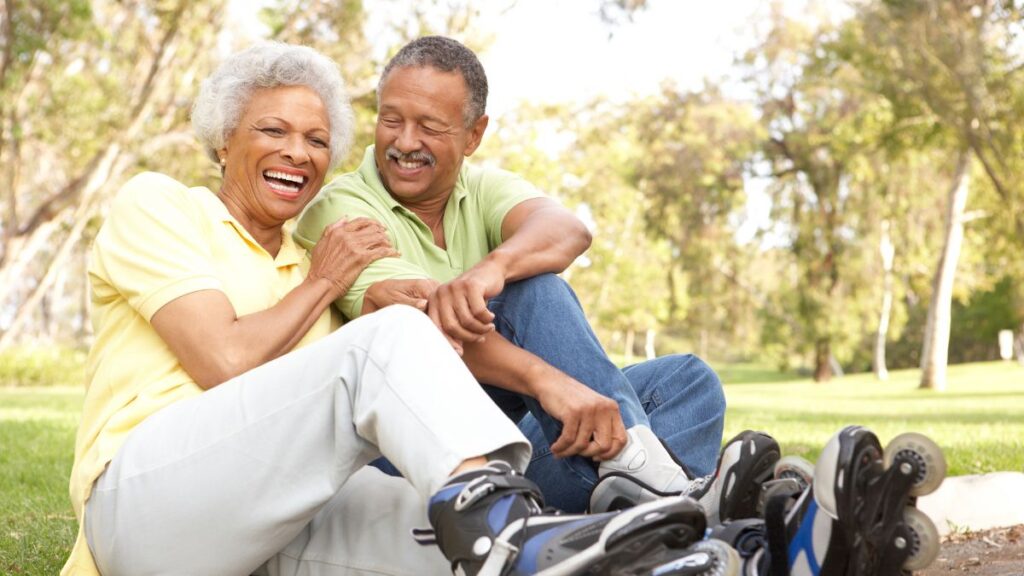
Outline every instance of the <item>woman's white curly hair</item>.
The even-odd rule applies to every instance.
[[[330,168],[334,169],[347,152],[352,141],[354,117],[345,85],[337,66],[331,59],[308,47],[275,42],[262,42],[229,57],[203,82],[192,108],[192,124],[196,135],[213,161],[219,163],[217,151],[223,148],[231,134],[237,127],[254,91],[259,89],[283,86],[307,86],[319,95],[326,109],[330,124]]]

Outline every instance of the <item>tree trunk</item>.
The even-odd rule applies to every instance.
[[[653,329],[649,329],[646,331],[645,350],[645,355],[647,360],[650,360],[656,358],[655,340],[656,335],[656,331]]]
[[[1015,339],[1014,351],[1017,360],[1020,365],[1024,366],[1024,324],[1023,322]]]
[[[626,333],[624,347],[624,355],[626,364],[631,364],[633,360],[633,352],[635,340],[635,332],[633,329],[629,329]]]
[[[79,251],[79,271],[80,275],[79,282],[79,297],[80,301],[79,306],[77,328],[75,335],[76,341],[80,344],[85,343],[87,338],[91,333],[90,315],[91,301],[90,287],[88,273],[88,266],[89,250],[83,246]]]
[[[120,177],[130,162],[122,156],[123,144],[135,142],[144,124],[160,120],[153,118],[154,99],[153,94],[173,61],[178,44],[177,38],[182,14],[192,5],[188,2],[179,2],[175,8],[146,68],[146,76],[138,86],[124,128],[118,137],[97,152],[84,171],[52,199],[66,205],[70,204],[74,212],[71,220],[72,228],[51,262],[47,263],[44,274],[28,298],[21,302],[10,326],[0,337],[0,350],[13,344],[46,293],[53,285],[57,270],[67,262],[88,221],[99,205],[98,193],[107,183]],[[14,290],[13,281],[0,285],[0,306]],[[54,217],[45,210],[36,210],[40,217],[49,222]],[[0,270],[7,280],[13,279],[7,270]],[[19,254],[5,254],[5,258],[19,259]],[[175,108],[168,108],[164,114],[175,114]]]
[[[941,391],[946,389],[946,372],[951,322],[951,303],[957,263],[963,240],[963,216],[969,192],[970,176],[970,152],[965,150],[959,153],[953,184],[950,189],[948,202],[945,240],[933,280],[933,289],[926,323],[921,356],[921,375],[920,388]]]
[[[74,248],[98,205],[98,192],[106,183],[120,175],[126,168],[126,163],[120,158],[121,146],[113,142],[105,151],[102,161],[98,163],[97,168],[89,177],[82,191],[80,201],[71,219],[73,226],[48,265],[46,272],[29,297],[20,304],[11,325],[0,337],[0,351],[13,344],[43,297],[53,284],[57,277],[57,273],[65,264],[73,253]]]
[[[887,380],[888,374],[886,359],[886,349],[887,333],[890,321],[893,297],[893,263],[895,250],[890,237],[890,224],[887,220],[882,222],[882,233],[879,247],[884,271],[883,280],[883,295],[879,317],[873,361],[873,372],[878,380]]]
[[[78,218],[49,265],[46,273],[27,299],[21,303],[11,324],[8,328],[0,337],[0,351],[12,345],[23,330],[32,316],[37,310],[43,298],[59,277],[70,258],[90,217],[93,206],[89,205],[79,210]]]
[[[19,279],[30,263],[37,262],[38,253],[49,245],[47,243],[56,230],[58,223],[64,220],[64,215],[72,209],[68,208],[58,217],[44,223],[35,229],[27,238],[15,238],[10,245],[12,257],[5,260],[0,265],[0,305],[6,304],[11,294],[19,291],[21,286]]]
[[[816,341],[815,352],[815,361],[814,380],[817,382],[826,382],[830,380],[832,376],[830,339],[823,338]]]

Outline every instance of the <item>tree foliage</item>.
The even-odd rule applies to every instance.
[[[961,153],[970,153],[971,196],[962,217],[963,247],[949,297],[952,319],[950,361],[993,358],[997,330],[1024,327],[1024,161],[1024,27],[1020,0],[857,0],[846,18],[832,22],[813,9],[795,15],[781,2],[769,3],[765,17],[751,23],[755,47],[739,57],[732,75],[686,91],[666,82],[658,92],[617,101],[596,97],[589,102],[524,106],[493,122],[475,159],[521,173],[589,221],[596,236],[591,250],[566,273],[603,341],[628,354],[644,334],[658,332],[658,352],[694,350],[710,358],[767,360],[785,368],[809,366],[816,378],[827,379],[835,369],[866,370],[882,361],[890,367],[917,366],[948,226],[945,209]],[[125,178],[140,170],[160,170],[188,182],[217,188],[219,176],[192,138],[187,115],[199,83],[224,55],[262,37],[310,45],[337,60],[350,87],[357,118],[356,144],[341,169],[353,168],[372,139],[378,75],[384,63],[407,39],[426,34],[450,34],[485,55],[512,0],[495,3],[452,1],[273,0],[261,4],[261,32],[244,31],[228,17],[228,0],[7,0],[0,19],[0,347],[32,338],[81,340],[86,333],[85,247],[101,222],[110,196]],[[593,0],[585,10],[614,33],[656,7],[643,0]]]

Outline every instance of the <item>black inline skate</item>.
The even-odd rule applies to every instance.
[[[744,575],[756,576],[901,576],[928,566],[938,554],[939,538],[932,521],[915,507],[917,497],[934,491],[945,477],[946,465],[940,449],[928,438],[916,433],[903,434],[892,440],[884,451],[874,433],[863,427],[849,426],[830,439],[816,464],[811,487],[789,492],[778,490],[766,498],[764,522],[753,520],[727,524],[713,530],[712,537],[722,539],[737,549],[744,562]]]
[[[653,574],[650,570],[657,559],[681,559],[691,552],[687,549],[704,536],[706,525],[704,513],[694,500],[684,497],[657,499],[620,512],[586,515],[565,515],[544,510],[539,490],[532,482],[516,473],[505,462],[491,462],[485,467],[455,476],[430,499],[428,513],[433,533],[421,531],[417,535],[421,544],[434,540],[452,564],[453,573],[470,576],[581,575],[622,575]],[[715,558],[704,562],[705,568],[689,572],[662,572],[658,574],[688,574],[704,576],[717,576]]]

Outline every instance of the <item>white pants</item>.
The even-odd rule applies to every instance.
[[[302,558],[316,561],[317,551],[306,549],[313,541],[328,549],[332,543],[317,532],[322,529],[343,533],[331,558],[351,556],[354,563],[333,574],[420,574],[444,561],[437,549],[419,549],[392,519],[407,523],[424,518],[425,501],[463,460],[480,455],[507,460],[520,471],[528,464],[530,448],[524,437],[483,391],[425,314],[408,307],[393,306],[348,324],[325,339],[248,372],[194,398],[165,407],[136,427],[102,476],[96,482],[84,518],[87,538],[100,571],[107,576],[156,574],[211,575],[247,575],[263,565],[278,574],[283,569],[315,573]],[[382,510],[368,497],[382,492],[368,488],[365,478],[350,488],[344,486],[354,473],[380,454],[387,456],[415,488],[415,493],[387,481],[380,503],[400,505],[402,510]],[[420,513],[408,510],[418,491]]]

